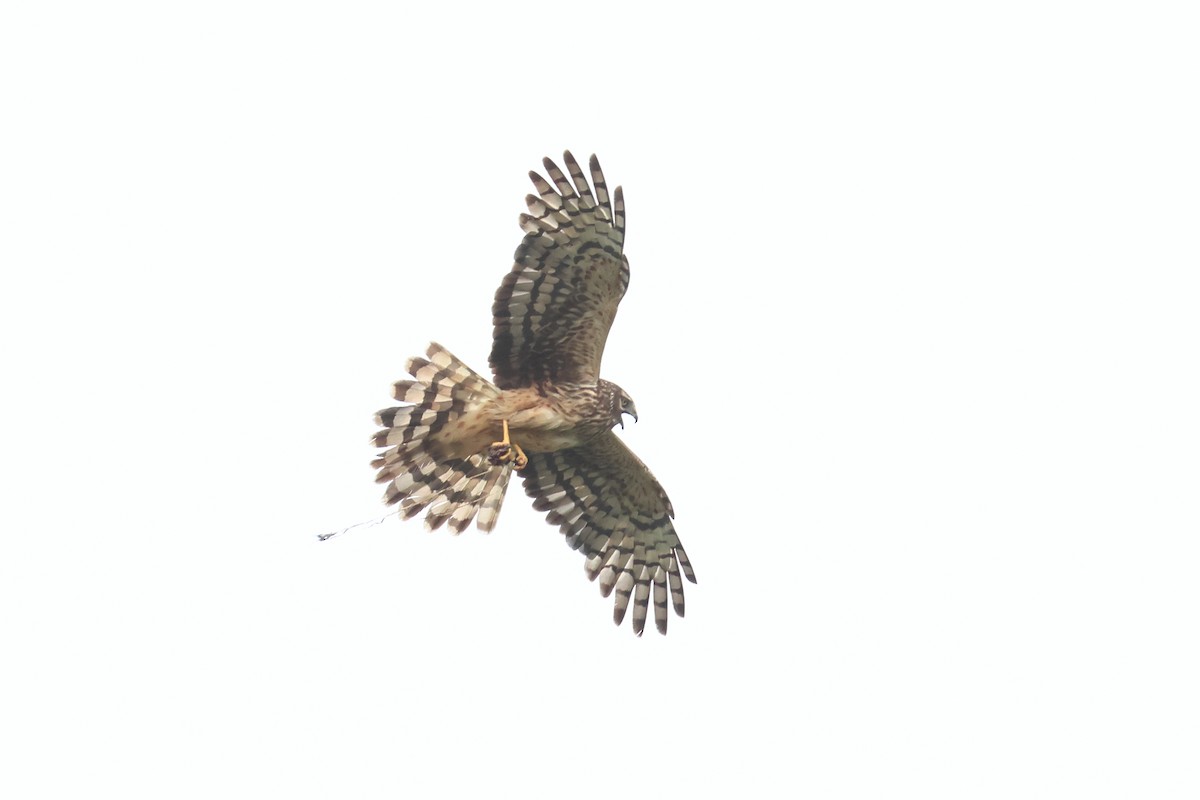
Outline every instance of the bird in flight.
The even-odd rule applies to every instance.
[[[584,553],[588,579],[597,580],[604,597],[615,594],[614,621],[620,625],[632,600],[632,630],[642,635],[652,595],[656,630],[667,633],[667,594],[678,616],[685,614],[682,576],[695,583],[695,574],[671,522],[675,512],[664,490],[645,465],[613,432],[626,415],[638,420],[633,398],[621,387],[599,376],[607,335],[629,281],[629,263],[623,252],[625,213],[621,187],[610,194],[596,156],[589,160],[590,181],[570,152],[563,153],[566,174],[549,158],[542,160],[547,178],[530,171],[536,193],[525,197],[529,212],[519,216],[524,236],[514,255],[514,264],[494,296],[490,382],[435,342],[422,358],[409,358],[405,368],[412,377],[395,383],[393,397],[403,405],[380,410],[372,443],[383,449],[373,461],[379,483],[387,484],[384,502],[397,505],[404,520],[426,511],[425,524],[431,531],[445,524],[458,534],[474,520],[482,532],[494,529],[511,473],[517,471],[533,504],[565,537],[569,546]]]

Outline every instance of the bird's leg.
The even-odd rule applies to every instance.
[[[491,465],[496,466],[511,462],[518,471],[524,468],[528,464],[528,459],[519,445],[510,441],[508,423],[506,419],[502,421],[503,427],[503,441],[492,443],[488,451],[488,460]]]

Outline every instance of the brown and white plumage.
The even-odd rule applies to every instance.
[[[671,523],[674,512],[668,497],[639,458],[610,429],[577,448],[530,455],[529,465],[521,472],[526,493],[534,499],[534,509],[547,511],[547,522],[557,525],[571,547],[585,553],[588,578],[599,581],[602,594],[607,597],[616,588],[614,619],[620,625],[632,595],[634,605],[632,627],[640,635],[646,622],[648,601],[653,588],[655,624],[660,633],[667,633],[667,589],[677,615],[684,616],[684,599],[680,570],[693,583],[696,577]]]
[[[445,523],[458,534],[475,519],[480,530],[489,531],[494,527],[512,469],[511,465],[490,466],[483,452],[471,452],[452,446],[465,430],[489,435],[484,424],[472,421],[480,409],[500,398],[500,391],[435,342],[427,350],[427,359],[410,358],[405,367],[415,380],[401,380],[394,384],[393,398],[411,405],[382,409],[374,419],[383,429],[373,436],[373,445],[387,448],[371,463],[378,471],[376,482],[389,483],[384,502],[400,505],[402,518],[409,519],[427,508],[426,525],[432,530]]]
[[[496,380],[488,382],[439,345],[430,345],[426,359],[410,359],[406,367],[414,379],[397,382],[393,396],[405,405],[379,411],[374,445],[386,448],[373,462],[379,482],[389,484],[384,501],[399,505],[406,519],[426,510],[426,525],[434,529],[445,523],[458,534],[474,519],[481,530],[492,530],[514,465],[488,459],[488,446],[499,439],[504,422],[529,461],[520,471],[526,492],[566,537],[569,545],[585,554],[588,577],[599,582],[604,597],[615,592],[614,620],[620,625],[631,602],[633,630],[642,634],[652,600],[657,630],[666,634],[668,595],[677,614],[684,616],[682,576],[695,583],[695,575],[673,527],[671,501],[645,465],[614,434],[623,414],[637,415],[631,398],[618,386],[599,377],[606,337],[629,282],[629,263],[623,254],[624,206],[620,187],[610,196],[595,155],[588,161],[591,181],[568,151],[564,156],[566,174],[549,158],[542,161],[549,179],[530,173],[537,194],[525,198],[530,213],[520,217],[524,238],[495,297],[493,345],[489,360]]]
[[[571,177],[570,182],[549,157],[542,161],[554,187],[534,171],[529,174],[538,194],[525,197],[530,213],[519,216],[526,235],[516,251],[514,265],[496,293],[493,309],[493,345],[489,360],[500,389],[515,388],[541,383],[595,383],[599,378],[600,364],[608,332],[629,282],[629,265],[622,253],[624,237],[624,204],[620,186],[614,192],[612,205],[596,156],[589,161],[595,189],[594,195],[579,165],[568,152],[563,155]]]

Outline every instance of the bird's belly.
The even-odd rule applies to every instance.
[[[509,417],[510,434],[512,441],[528,452],[551,452],[578,446],[596,433],[586,425],[581,425],[580,421],[565,414],[560,404],[542,401],[536,405],[519,410]]]
[[[576,447],[583,443],[578,431],[562,430],[563,431],[527,429],[518,429],[514,430],[510,428],[511,439],[523,449],[528,452],[551,452]]]

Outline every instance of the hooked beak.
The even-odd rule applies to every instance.
[[[626,413],[632,416],[636,424],[638,417],[635,411],[623,411],[619,418],[619,422],[623,430],[624,426],[623,418]]]

